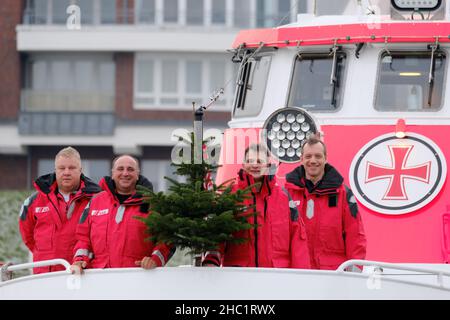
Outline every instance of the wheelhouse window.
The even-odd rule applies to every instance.
[[[341,102],[343,83],[343,79],[346,61],[346,53],[338,50],[335,55],[327,53],[321,54],[301,53],[297,55],[294,68],[288,101],[288,106],[295,106],[314,111],[322,111],[326,110],[333,111],[337,109]]]
[[[433,52],[430,50],[421,52],[383,52],[380,60],[375,100],[375,109],[381,111],[435,111],[439,109],[442,101],[446,54],[443,51],[437,50]]]
[[[234,108],[234,117],[241,117],[258,115],[262,108],[271,60],[271,55],[262,55],[246,59],[245,57],[241,64],[237,81],[237,87]]]

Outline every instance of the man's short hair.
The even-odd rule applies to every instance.
[[[262,144],[252,144],[246,148],[244,154],[244,160],[246,160],[249,152],[252,151],[254,151],[258,153],[260,152],[264,152],[268,159],[270,157],[270,153],[268,149]]]
[[[55,162],[58,157],[74,158],[77,159],[80,163],[81,165],[81,157],[79,152],[74,148],[70,146],[60,150],[56,155],[55,158]]]
[[[118,159],[126,156],[131,158],[136,162],[137,166],[137,170],[140,171],[140,167],[139,160],[135,157],[131,155],[127,154],[123,154],[121,155],[120,155],[114,158],[112,162],[112,166],[111,169],[113,169]]]
[[[302,142],[301,149],[303,155],[304,146],[307,144],[311,146],[316,144],[318,143],[322,144],[322,145],[324,149],[324,154],[326,158],[327,154],[327,150],[326,146],[322,140],[316,135],[311,135],[311,136]]]

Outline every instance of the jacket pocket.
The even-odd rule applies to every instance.
[[[127,221],[124,250],[123,255],[133,257],[140,257],[141,260],[145,256],[150,256],[153,245],[148,238],[150,236],[147,232],[147,227],[144,222],[135,218],[143,215],[132,215]]]
[[[320,236],[319,234],[321,244],[325,252],[329,252],[337,254],[345,255],[345,245],[342,233],[340,227],[326,226],[321,226],[320,229]]]
[[[339,266],[341,264],[347,260],[345,255],[344,254],[330,253],[322,253],[319,258],[320,268],[320,269],[331,270],[336,270]]]
[[[285,220],[287,221],[273,221],[271,225],[272,237],[272,245],[273,251],[284,252],[288,252],[290,247],[290,234],[289,221]]]
[[[107,242],[107,236],[109,215],[104,215],[100,216],[92,216],[90,234],[92,249],[95,255],[103,254],[106,252]]]
[[[55,230],[55,225],[50,212],[45,213],[41,213],[37,215],[37,221],[34,232],[35,247],[37,251],[49,251],[53,249],[53,241]]]
[[[273,252],[273,256],[272,261],[273,267],[278,268],[289,268],[290,266],[290,255],[288,251],[284,252]]]

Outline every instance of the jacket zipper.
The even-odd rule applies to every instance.
[[[258,265],[259,258],[258,260],[258,239],[257,224],[256,205],[256,197],[254,193],[252,192],[254,208],[253,210],[255,214],[254,217],[254,225],[255,249],[255,267],[258,267],[259,263]]]
[[[253,211],[255,215],[254,216],[254,236],[255,260],[255,267],[258,267],[258,242],[257,223],[257,218],[256,211],[257,213],[256,204],[256,196],[254,192],[252,191],[253,204],[254,206]],[[250,180],[248,176],[246,176],[246,178],[248,186],[250,186],[251,185]]]

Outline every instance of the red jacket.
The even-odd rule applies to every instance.
[[[21,210],[19,222],[19,226],[22,238],[25,244],[33,254],[33,261],[39,261],[60,258],[64,259],[70,262],[73,256],[73,250],[76,242],[75,235],[76,227],[79,220],[84,209],[94,194],[102,190],[99,186],[83,175],[81,175],[80,186],[77,192],[71,195],[70,201],[66,204],[62,196],[58,192],[55,174],[50,174],[39,177],[35,182],[34,186],[37,191],[24,201]],[[64,270],[62,265],[34,268],[33,273],[39,273]]]
[[[160,266],[164,265],[174,252],[169,246],[162,244],[156,246],[148,240],[147,226],[135,217],[147,217],[148,213],[148,205],[143,203],[142,196],[136,193],[120,204],[116,196],[114,183],[110,177],[106,177],[101,180],[100,185],[105,190],[94,197],[84,211],[77,228],[77,242],[74,252],[74,261],[88,261],[88,268],[109,268],[136,267],[135,261],[142,260],[145,256],[149,256]],[[151,183],[141,175],[137,184],[152,188]]]
[[[252,190],[251,198],[245,201],[245,205],[256,205],[255,209],[249,209],[258,212],[257,216],[248,217],[249,223],[255,224],[255,228],[234,233],[236,237],[250,239],[242,244],[235,244],[227,243],[216,252],[207,252],[203,263],[212,263],[225,266],[254,267],[299,268],[309,268],[310,266],[305,227],[295,207],[290,208],[289,194],[278,184],[275,176],[266,176],[263,181],[261,191]],[[234,186],[234,190],[243,189],[255,183],[253,177],[241,170]]]
[[[364,259],[366,254],[366,239],[362,221],[352,191],[343,184],[343,178],[332,165],[326,164],[324,178],[315,186],[306,182],[304,168],[300,166],[286,176],[286,186],[299,210],[306,225],[312,269],[325,269],[334,270],[343,262],[350,259]]]

